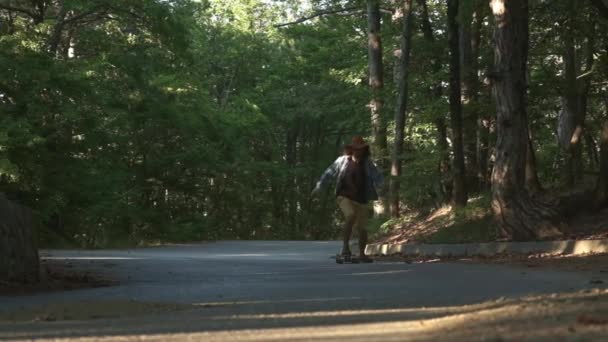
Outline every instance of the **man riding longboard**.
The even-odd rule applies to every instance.
[[[336,258],[336,262],[340,263],[354,261],[366,263],[374,261],[364,254],[367,243],[367,234],[366,225],[370,210],[368,203],[378,199],[377,188],[382,187],[383,177],[371,159],[369,147],[361,136],[355,136],[350,144],[345,146],[344,155],[336,159],[324,172],[313,191],[314,196],[333,179],[337,179],[336,186],[337,203],[345,217],[343,232],[343,244],[341,252]],[[359,258],[351,259],[352,255],[349,245],[349,241],[352,233],[353,227],[357,229],[359,236]]]

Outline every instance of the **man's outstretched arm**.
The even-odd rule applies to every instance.
[[[384,182],[384,178],[382,174],[378,169],[374,163],[370,160],[369,163],[370,175],[369,175],[373,183],[376,187],[377,189],[382,187],[382,186]]]
[[[313,190],[313,194],[319,191],[323,188],[327,186],[337,175],[344,157],[340,157],[333,162],[324,172],[317,183]]]

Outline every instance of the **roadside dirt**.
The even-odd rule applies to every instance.
[[[93,301],[70,303],[55,303],[35,308],[18,310],[10,312],[4,312],[0,311],[0,322],[12,323],[23,322],[36,322],[75,321],[98,319],[121,318],[131,317],[139,315],[148,315],[169,312],[191,308],[191,306],[171,303],[140,302],[132,300],[106,300],[104,301]]]
[[[396,225],[387,233],[377,238],[375,243],[386,243],[399,244],[411,242],[427,243],[431,237],[441,232],[447,236],[452,235],[454,239],[466,239],[458,242],[490,242],[490,234],[480,234],[480,232],[491,228],[493,224],[489,208],[479,207],[470,208],[466,214],[458,216],[450,206],[445,206],[426,215],[417,217],[406,224]],[[567,220],[567,231],[557,240],[565,240],[569,239],[582,240],[608,239],[608,208],[598,212],[575,215]],[[471,231],[467,232],[467,227],[471,227]]]

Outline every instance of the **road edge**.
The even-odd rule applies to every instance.
[[[368,244],[366,248],[366,254],[370,255],[385,256],[389,255],[449,257],[460,256],[491,256],[503,254],[539,254],[562,255],[580,255],[602,253],[608,253],[608,239],[599,239],[597,240],[573,240],[551,241],[527,242],[501,242],[479,243],[451,244],[429,244],[407,243],[401,244],[379,243]]]

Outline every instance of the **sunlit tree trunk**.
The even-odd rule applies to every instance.
[[[408,87],[409,63],[411,47],[412,13],[412,0],[403,0],[403,18],[401,40],[401,52],[399,64],[397,101],[395,113],[395,138],[392,156],[391,175],[390,191],[391,195],[391,217],[399,217],[400,213],[400,198],[399,194],[400,186],[400,180],[402,168],[402,159],[404,139],[404,132],[408,100]]]
[[[492,206],[498,225],[498,234],[506,239],[523,240],[549,238],[561,235],[557,218],[558,214],[554,206],[531,197],[525,186],[525,176],[527,151],[529,147],[528,125],[526,96],[527,86],[526,78],[528,49],[528,0],[491,0],[490,4],[496,23],[494,42],[495,42],[495,70],[492,74],[497,115],[497,129],[496,160],[492,176]]]
[[[386,171],[387,137],[387,131],[386,124],[382,116],[383,105],[382,90],[384,86],[383,75],[382,44],[380,32],[381,28],[381,16],[379,2],[378,0],[367,0],[368,32],[368,56],[369,78],[369,84],[371,92],[371,99],[369,104],[373,141],[372,145],[374,154],[380,161],[380,168]],[[387,199],[382,195],[374,208],[377,215],[384,215],[387,207]],[[386,193],[385,189],[381,189],[382,194]]]

